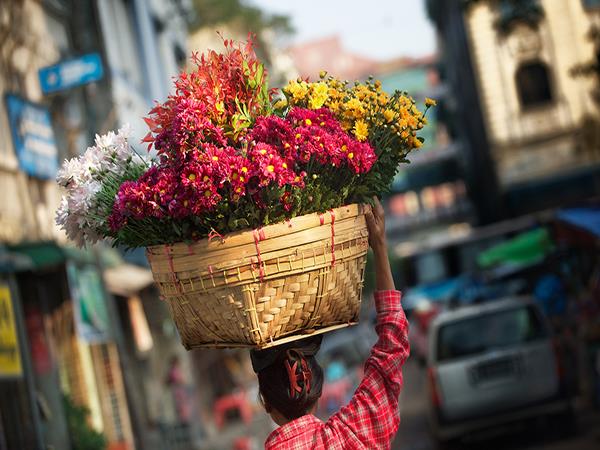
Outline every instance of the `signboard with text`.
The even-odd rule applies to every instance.
[[[0,285],[0,378],[5,377],[20,377],[22,374],[21,358],[18,339],[15,319],[10,291],[8,285]]]
[[[44,179],[53,179],[58,169],[58,153],[49,112],[44,106],[30,102],[16,95],[6,94],[5,100],[15,151],[21,169],[29,175]]]
[[[98,53],[90,53],[74,59],[63,61],[55,65],[40,69],[38,74],[42,91],[46,94],[52,93],[100,80],[103,76],[103,69],[101,57]]]

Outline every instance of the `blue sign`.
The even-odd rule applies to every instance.
[[[44,179],[54,178],[58,169],[58,154],[49,111],[43,106],[29,102],[15,95],[7,94],[5,98],[7,111],[15,150],[21,169],[29,175]]]
[[[42,91],[46,94],[55,92],[97,81],[103,77],[103,68],[101,58],[98,53],[91,53],[74,59],[63,61],[55,65],[40,69],[39,74],[40,83]]]

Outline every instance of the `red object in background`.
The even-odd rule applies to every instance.
[[[394,216],[398,216],[402,217],[408,215],[408,214],[405,202],[405,198],[404,194],[397,194],[390,198],[389,202],[389,206],[390,210]]]
[[[416,319],[419,326],[423,332],[427,332],[430,324],[434,318],[438,315],[439,311],[437,307],[432,306],[430,309],[423,311],[415,310],[414,315]]]
[[[38,307],[31,305],[27,305],[25,309],[25,317],[26,327],[29,343],[30,351],[34,369],[37,375],[43,375],[49,373],[52,368],[52,359],[49,347],[46,338],[44,323],[43,317]]]
[[[120,442],[113,442],[108,445],[108,450],[131,450],[131,449],[127,442],[123,441],[118,441]]]
[[[434,406],[438,409],[441,405],[441,398],[438,387],[437,376],[434,368],[429,367],[427,373],[428,371],[428,379],[430,384],[430,388],[431,400]]]
[[[251,450],[252,446],[252,441],[250,437],[240,437],[234,441],[233,449],[236,450]]]
[[[324,384],[321,397],[319,400],[319,405],[323,405],[325,407],[332,402],[336,405],[336,410],[340,407],[345,403],[348,393],[351,388],[351,384],[349,378],[346,377],[340,380],[330,383]]]
[[[245,392],[236,393],[220,397],[214,402],[213,411],[216,427],[220,430],[224,424],[225,415],[226,411],[237,410],[245,424],[249,424],[252,419],[252,409]]]

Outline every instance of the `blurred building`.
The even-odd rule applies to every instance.
[[[559,206],[600,194],[600,142],[593,131],[599,127],[598,112],[592,100],[593,80],[572,77],[571,68],[595,57],[593,44],[585,37],[592,23],[599,20],[599,2],[588,0],[484,0],[448,1],[428,0],[428,9],[438,31],[442,70],[449,94],[442,107],[451,134],[461,145],[468,190],[476,206],[479,222],[483,224],[504,218]]]
[[[0,305],[2,309],[0,367],[0,447],[26,449],[49,448],[66,449],[81,438],[80,430],[103,435],[111,449],[166,448],[163,436],[152,439],[161,429],[156,423],[179,423],[163,400],[147,395],[163,385],[168,372],[170,356],[183,352],[175,332],[164,327],[169,314],[152,287],[150,270],[126,264],[118,253],[104,249],[78,250],[71,247],[53,222],[61,194],[54,178],[62,159],[80,154],[93,140],[94,135],[131,121],[138,138],[142,135],[142,116],[146,114],[154,99],[163,100],[186,54],[186,1],[109,0],[98,2],[88,0],[0,1],[0,91],[4,100],[0,110],[0,189],[3,194],[0,204]],[[72,406],[86,407],[87,416]],[[184,360],[184,373],[191,373]]]
[[[335,35],[297,45],[290,47],[289,52],[298,70],[300,76],[314,79],[317,78],[320,71],[324,70],[341,79],[353,80],[366,78],[369,74],[374,74],[377,67],[377,61],[367,57],[350,52],[344,48],[341,40],[339,36]]]
[[[188,57],[186,16],[191,13],[191,2],[186,0],[111,0],[97,2],[97,11],[103,46],[111,84],[110,98],[111,106],[108,117],[104,116],[98,119],[110,122],[108,129],[114,128],[116,124],[130,123],[136,137],[143,137],[147,132],[142,117],[146,116],[154,101],[164,101],[172,86],[172,79],[184,67]]]

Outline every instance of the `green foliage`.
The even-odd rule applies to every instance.
[[[104,435],[91,428],[88,422],[89,410],[84,407],[76,405],[68,395],[63,395],[63,401],[71,443],[72,450],[105,450],[107,447],[107,441]]]

